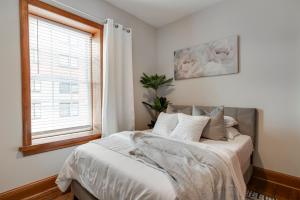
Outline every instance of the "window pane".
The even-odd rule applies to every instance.
[[[60,82],[59,84],[59,88],[60,94],[69,94],[71,90],[70,87],[70,83],[68,82]]]
[[[79,104],[77,103],[72,103],[70,108],[71,112],[71,116],[78,116],[79,114]]]
[[[35,92],[36,93],[41,92],[41,82],[38,80],[32,80],[31,83],[31,92]]]
[[[33,136],[61,130],[79,127],[83,127],[92,128],[91,83],[91,43],[92,35],[45,19],[34,16],[29,16],[30,58],[31,94],[31,102],[33,102],[31,107],[32,119],[31,125]]]
[[[59,112],[60,110],[60,116],[61,118],[66,117],[68,117],[72,116],[70,114],[70,103],[60,103]]]
[[[76,57],[71,57],[70,60],[70,67],[75,68],[77,68],[79,66],[78,63],[78,58]]]
[[[75,94],[78,94],[79,90],[79,84],[77,82],[73,82],[72,84],[71,82],[71,92]]]
[[[41,103],[32,103],[32,120],[36,120],[41,119]]]
[[[69,56],[67,55],[63,55],[59,54],[61,55],[57,55],[57,66],[62,67],[70,67],[69,62]]]

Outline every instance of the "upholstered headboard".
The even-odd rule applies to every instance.
[[[224,107],[224,115],[230,116],[234,118],[238,121],[238,125],[237,127],[238,129],[242,134],[250,136],[252,139],[253,144],[255,145],[255,141],[257,129],[257,110],[254,108],[246,108],[228,107]],[[198,106],[197,104],[197,107],[204,108],[208,110],[210,110],[214,108],[215,107],[203,106]],[[171,106],[180,108],[184,107],[190,107],[188,106],[177,105],[173,105]]]

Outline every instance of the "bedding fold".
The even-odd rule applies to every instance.
[[[132,140],[135,146],[135,150],[131,151],[130,154],[136,156],[136,158],[140,159],[149,164],[154,165],[163,170],[165,174],[169,177],[174,188],[178,199],[191,200],[197,199],[216,200],[224,199],[225,200],[244,199],[245,195],[245,191],[244,182],[236,178],[235,172],[230,163],[223,158],[215,151],[210,147],[206,145],[198,145],[196,146],[185,143],[156,136],[150,134],[134,133],[132,136]]]

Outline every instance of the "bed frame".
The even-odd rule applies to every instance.
[[[224,110],[224,114],[228,116],[230,116],[234,118],[238,121],[238,126],[236,127],[242,134],[250,136],[252,140],[254,147],[256,142],[257,126],[257,110],[254,108],[243,108],[229,107],[225,107]],[[75,180],[73,180],[71,184],[71,190],[74,195],[74,199],[77,200],[97,200],[97,198],[95,197]],[[253,169],[253,154],[251,157],[251,163],[244,175],[245,182],[248,183],[252,175]],[[198,106],[196,107],[203,108],[209,110],[211,110],[215,107],[202,106]],[[190,107],[192,106],[184,106],[180,105],[174,106],[175,105],[172,106],[176,108]]]

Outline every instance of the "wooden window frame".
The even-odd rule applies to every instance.
[[[31,93],[30,86],[31,82],[30,77],[30,66],[29,43],[29,15],[31,14],[52,20],[58,23],[90,33],[91,33],[100,44],[100,56],[99,60],[100,68],[100,72],[102,75],[102,70],[103,34],[103,25],[97,23],[61,9],[38,0],[20,0],[20,23],[21,55],[22,81],[22,111],[23,133],[23,145],[19,149],[23,154],[25,156],[45,152],[68,147],[82,144],[101,137],[101,133],[99,132],[88,133],[86,132],[80,133],[75,136],[71,133],[69,137],[65,135],[61,138],[57,137],[56,140],[46,140],[34,144],[32,143],[31,126]],[[43,14],[39,14],[39,10],[44,10],[50,17],[49,18]],[[102,77],[100,82],[101,94],[102,92]],[[30,7],[36,8],[36,11],[30,9]],[[58,20],[58,16],[65,20]],[[94,108],[94,104],[92,101],[92,105]]]

